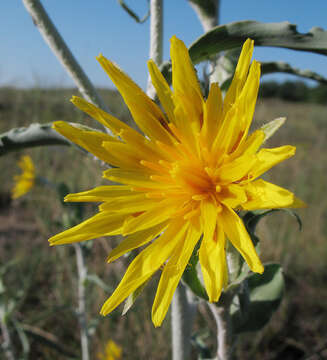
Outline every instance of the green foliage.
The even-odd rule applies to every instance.
[[[269,264],[265,266],[265,270],[263,274],[250,274],[242,283],[241,290],[234,298],[231,309],[231,318],[233,330],[235,333],[239,333],[249,331],[257,331],[263,328],[269,321],[274,312],[278,309],[284,292],[284,279],[281,267],[279,264]]]
[[[317,81],[323,84],[327,84],[327,79],[316,73],[312,71],[308,70],[303,70],[296,68],[292,67],[290,64],[283,62],[280,61],[276,62],[261,62],[261,75],[265,75],[275,73],[277,72],[281,73],[285,73],[294,75],[313,80]]]
[[[194,41],[189,48],[190,55],[192,60],[195,64],[208,59],[213,55],[219,52],[241,47],[248,37],[253,39],[256,46],[266,46],[281,47],[296,50],[308,51],[325,55],[327,55],[327,32],[318,27],[312,28],[307,34],[302,34],[297,31],[297,26],[288,22],[272,23],[264,23],[246,20],[217,26]]]
[[[199,258],[198,256],[199,246],[199,242],[193,251],[191,258],[183,274],[182,279],[185,284],[190,288],[195,295],[207,301],[208,297],[206,291],[199,278],[198,275],[197,267]]]

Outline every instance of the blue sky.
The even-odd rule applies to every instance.
[[[112,86],[95,59],[100,52],[120,65],[141,87],[145,88],[147,76],[146,62],[149,50],[148,21],[142,25],[138,24],[123,11],[116,0],[43,0],[42,3],[60,32],[87,74],[96,86]],[[73,86],[72,82],[41,37],[24,7],[22,1],[2,0],[0,4],[0,85],[29,86]],[[221,0],[220,24],[248,19],[266,22],[278,22],[286,20],[297,25],[300,32],[307,32],[313,25],[326,28],[327,0],[304,1],[286,0],[265,1],[261,0]],[[164,0],[164,59],[169,59],[169,37],[176,35],[189,45],[204,32],[200,23],[186,0]],[[255,58],[260,61],[282,60],[302,69],[311,69],[327,77],[327,56],[292,51],[283,49],[257,48],[255,52]],[[125,0],[141,17],[147,9],[147,0]]]

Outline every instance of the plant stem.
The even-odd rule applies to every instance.
[[[15,360],[15,358],[12,346],[9,330],[7,326],[6,322],[4,318],[6,316],[1,316],[0,323],[1,327],[1,331],[3,339],[3,341],[1,345],[6,356],[8,360]]]
[[[214,27],[218,25],[219,21],[220,0],[188,0],[192,8],[193,8],[197,15],[201,23],[204,30],[204,32],[206,32],[210,30]]]
[[[208,305],[214,316],[217,326],[217,360],[232,360],[232,349],[233,351],[232,342],[232,336],[229,311],[230,303],[229,303],[222,304],[218,306],[216,304],[210,303]]]
[[[157,66],[160,66],[163,60],[163,0],[151,0],[150,3],[150,45],[149,58],[155,62]],[[155,95],[155,90],[152,84],[150,76],[149,75],[147,89],[147,94],[150,98],[154,99]]]
[[[85,288],[87,273],[87,269],[85,265],[82,246],[77,243],[73,244],[75,250],[76,256],[78,276],[78,307],[77,311],[80,328],[81,346],[82,356],[82,360],[89,360],[89,338],[86,315],[86,303]]]
[[[210,31],[211,29],[219,24],[220,6],[220,0],[188,0],[191,6],[196,13],[202,25],[204,32]],[[218,55],[211,57],[209,71],[211,76],[209,77],[210,83],[214,82],[218,82],[218,64],[219,56]]]
[[[191,344],[190,340],[191,336],[192,328],[197,309],[197,303],[191,300],[193,296],[186,288],[181,282],[177,288],[174,294],[172,302],[171,319],[172,317],[172,360],[187,360],[190,358],[191,348]]]
[[[22,0],[34,23],[38,28],[43,38],[62,65],[74,81],[83,97],[88,101],[107,111],[107,109],[102,99],[75,58],[46,12],[39,0]]]

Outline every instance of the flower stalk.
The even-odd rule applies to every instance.
[[[163,59],[163,0],[150,0],[150,43],[149,58],[155,62],[157,66],[161,66]],[[154,99],[156,93],[151,80],[151,78],[149,75],[147,89],[147,94],[150,98]]]
[[[233,352],[233,343],[231,323],[229,310],[230,306],[230,301],[226,302],[221,302],[217,305],[213,303],[209,303],[209,307],[213,315],[216,322],[217,328],[217,360],[231,360]]]
[[[90,360],[89,353],[89,337],[87,324],[86,313],[86,298],[85,289],[87,274],[87,268],[85,264],[82,246],[79,243],[75,243],[74,246],[76,257],[78,276],[78,307],[77,312],[80,329],[81,348],[82,356],[82,360]]]

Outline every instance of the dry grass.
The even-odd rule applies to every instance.
[[[283,265],[287,280],[286,296],[281,307],[269,325],[259,334],[244,335],[240,342],[239,359],[299,359],[325,341],[327,305],[326,272],[327,250],[326,237],[327,193],[325,177],[327,173],[327,110],[324,106],[305,104],[293,104],[272,100],[259,103],[256,111],[254,128],[278,116],[287,116],[287,123],[270,141],[268,146],[291,144],[298,146],[296,157],[285,162],[269,173],[269,179],[293,191],[309,204],[309,208],[299,211],[303,221],[303,230],[299,233],[295,219],[284,213],[271,215],[258,226],[258,233],[262,239],[262,257],[267,261],[280,261]],[[5,264],[12,260],[18,261],[6,273],[5,282],[9,297],[16,298],[19,302],[15,312],[17,320],[24,325],[43,330],[53,335],[64,350],[79,354],[78,327],[73,311],[76,301],[75,257],[72,248],[68,246],[49,248],[46,239],[61,229],[62,207],[54,191],[37,187],[23,199],[13,202],[8,199],[13,174],[18,171],[15,164],[20,154],[14,153],[1,159],[0,220],[0,263]],[[127,316],[121,317],[119,310],[106,318],[98,318],[98,310],[108,294],[94,284],[88,284],[89,317],[94,323],[93,354],[99,352],[110,337],[124,348],[124,359],[150,359],[157,360],[170,358],[169,339],[169,316],[161,329],[154,329],[150,321],[150,311],[155,287],[150,285]],[[90,126],[96,125],[72,106],[67,100],[76,91],[70,90],[41,90],[19,91],[15,89],[0,89],[0,133],[16,126],[25,126],[32,122],[46,122],[61,120],[81,122]],[[72,148],[51,147],[26,150],[36,163],[38,173],[55,182],[65,182],[74,191],[79,191],[99,185],[102,181],[101,177],[102,165]],[[111,265],[105,265],[105,258],[117,239],[101,239],[94,242],[87,258],[90,273],[96,273],[111,289],[119,282],[129,260],[118,261]],[[31,330],[27,335],[31,345],[30,359],[65,359],[70,358],[49,347],[44,338],[40,341]],[[129,114],[116,93],[104,91],[103,95],[109,103],[113,103],[112,112],[126,121],[130,120]],[[197,326],[207,326],[210,331],[214,331],[214,324],[206,309],[201,308]],[[94,212],[92,206],[86,206],[85,217]],[[21,349],[18,337],[14,336],[17,351]]]

